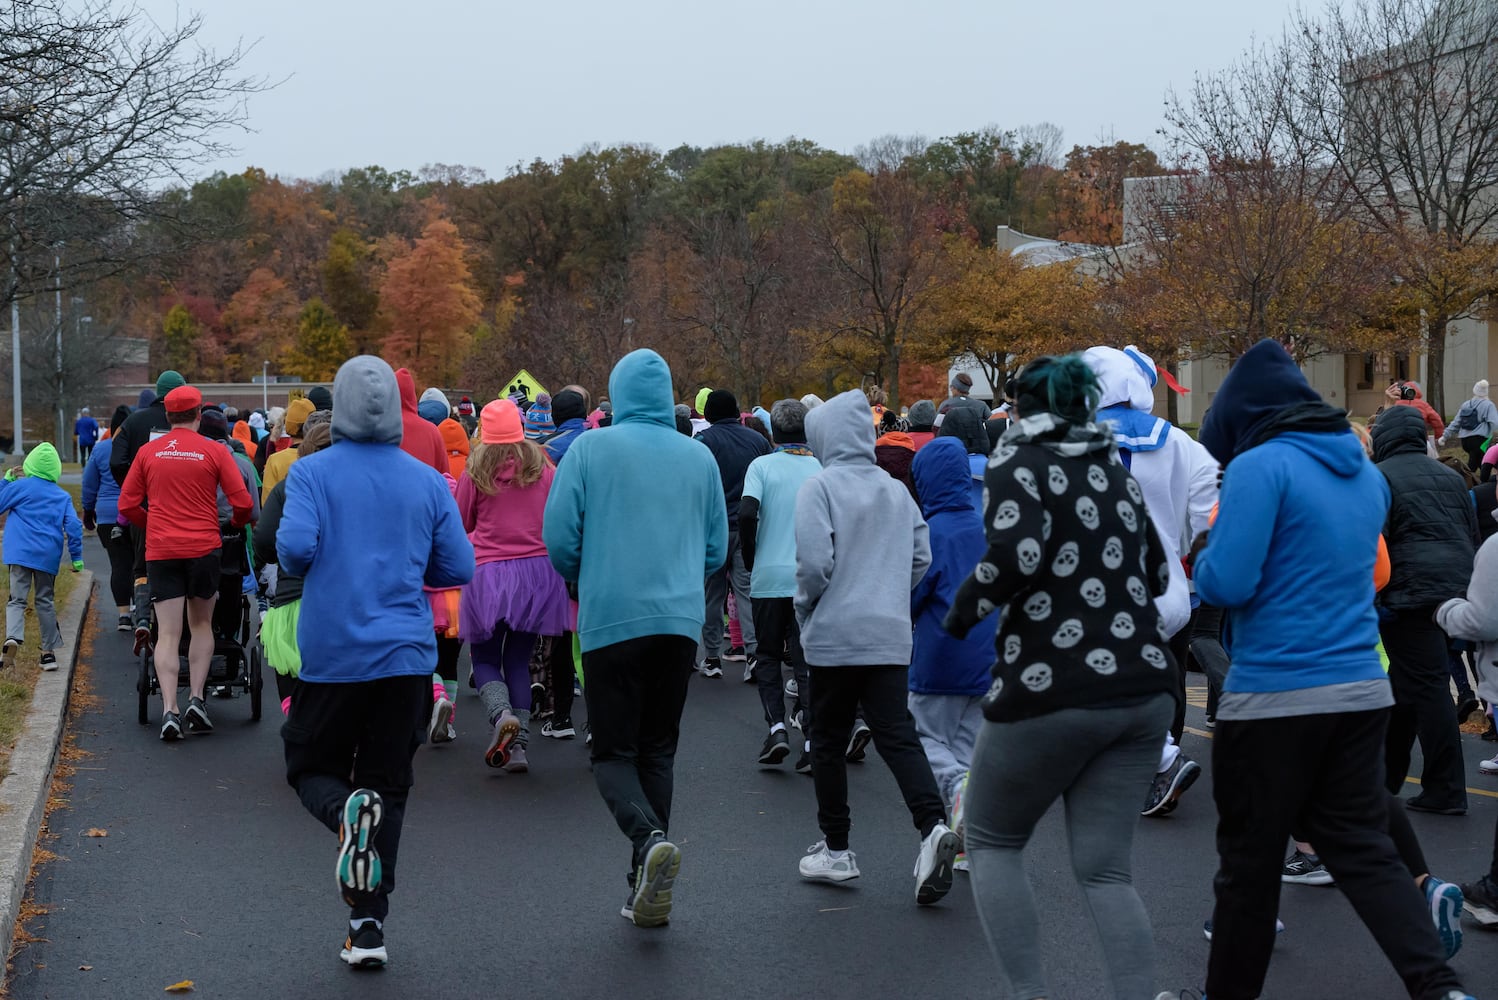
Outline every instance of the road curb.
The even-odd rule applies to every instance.
[[[4,927],[14,928],[26,890],[33,853],[46,805],[64,728],[81,639],[94,591],[94,573],[82,572],[66,607],[59,616],[59,626],[66,642],[58,670],[38,675],[29,712],[10,759],[10,771],[0,783],[0,905],[4,905]],[[0,989],[5,983],[6,969],[0,964]]]

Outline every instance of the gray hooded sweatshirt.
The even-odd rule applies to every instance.
[[[364,355],[347,360],[336,373],[333,393],[334,403],[331,431],[332,442],[348,441],[400,445],[403,434],[402,412],[399,388],[390,366],[379,357]]]
[[[806,662],[814,666],[909,665],[912,651],[911,591],[923,578],[931,562],[928,528],[908,490],[875,464],[875,430],[868,401],[860,391],[848,391],[809,412],[806,421],[807,441],[824,468],[806,482],[798,493],[796,513],[797,583],[795,606]]]

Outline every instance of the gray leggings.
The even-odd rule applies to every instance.
[[[1023,851],[1035,827],[1058,796],[1065,797],[1068,836],[1074,872],[1083,890],[1102,946],[1113,997],[1124,1000],[1153,996],[1154,946],[1148,915],[1131,882],[1132,837],[1159,760],[1161,733],[1170,725],[1175,701],[1163,693],[1135,706],[1063,710],[1024,721],[983,724],[975,749],[965,804],[965,843],[977,907],[988,941],[1018,1000],[1049,997],[1039,951],[1039,916],[1023,863]]]

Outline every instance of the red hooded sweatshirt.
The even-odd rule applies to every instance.
[[[437,427],[420,417],[417,410],[417,397],[413,375],[405,368],[400,368],[396,373],[401,398],[403,431],[401,449],[423,463],[431,466],[440,473],[449,474],[450,470],[446,448]]]

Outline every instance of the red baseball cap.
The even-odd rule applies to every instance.
[[[166,411],[175,413],[186,412],[202,406],[202,393],[196,388],[189,385],[182,385],[168,392],[164,400],[164,404]]]

